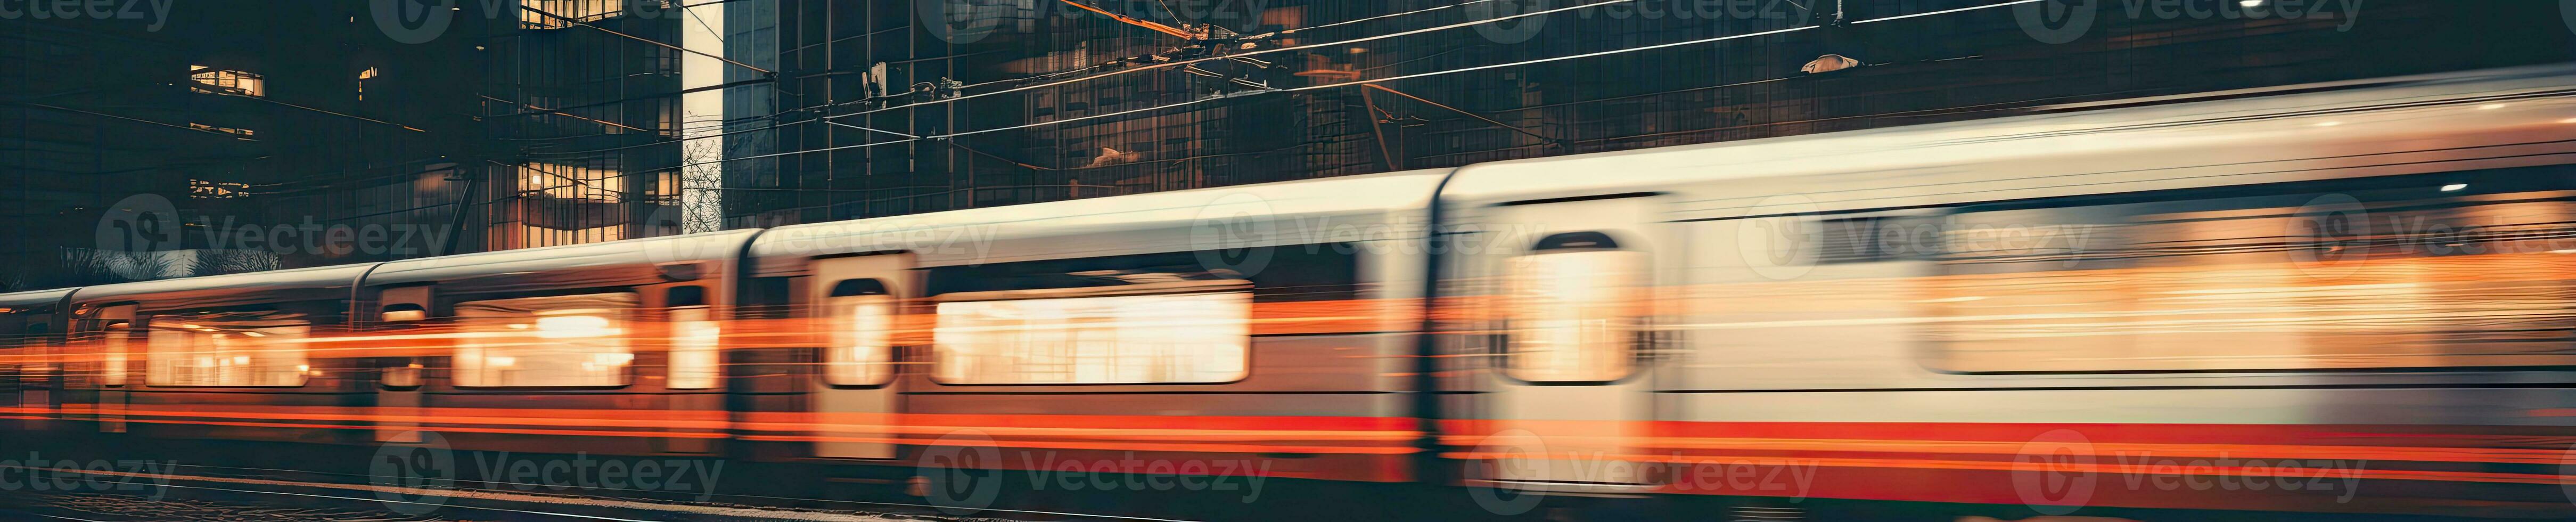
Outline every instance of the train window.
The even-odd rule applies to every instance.
[[[892,377],[892,321],[895,314],[896,301],[881,282],[873,279],[854,279],[838,282],[824,300],[822,316],[831,332],[831,344],[824,353],[825,383],[843,386],[872,386],[886,384]]]
[[[1357,248],[1346,243],[1271,246],[1255,251],[1191,251],[931,268],[926,292],[936,301],[932,379],[945,384],[1167,384],[1235,382],[1250,374],[1250,338],[1257,333],[1326,333],[1376,328],[1375,320],[1342,320],[1339,316],[1359,315],[1331,306],[1293,307],[1335,316],[1334,320],[1281,317],[1274,324],[1299,323],[1295,331],[1255,332],[1251,319],[1255,303],[1322,303],[1363,298],[1370,287],[1359,279]]]
[[[1184,280],[1105,287],[958,293],[941,296],[937,308],[938,323],[934,331],[935,379],[944,384],[1099,384],[1218,383],[1239,380],[1248,374],[1250,316],[1253,299],[1249,284],[1235,280]]]
[[[518,298],[461,302],[455,306],[456,324],[469,335],[461,340],[453,363],[456,386],[464,387],[611,387],[628,385],[634,356],[624,327],[628,314],[640,304],[634,293],[591,294]]]
[[[1630,372],[1647,260],[1645,252],[1620,249],[1612,238],[1596,232],[1557,234],[1543,239],[1530,253],[1510,260],[1506,282],[1509,286],[1508,377],[1531,382],[1607,382],[1623,378]]]
[[[154,315],[145,320],[145,385],[162,387],[295,387],[304,385],[311,370],[305,348],[298,342],[310,334],[312,326],[308,318],[289,312],[236,312],[175,315]]]
[[[1359,280],[1357,246],[1341,243],[1274,246],[1249,252],[1223,250],[1193,251],[931,268],[925,295],[1016,290],[1110,287],[1157,281],[1228,279],[1250,282],[1255,302],[1305,302],[1359,299],[1369,286]]]
[[[2576,279],[2576,185],[2562,168],[2522,169],[2122,195],[2023,203],[2000,209],[1969,208],[1952,217],[1942,276],[1928,282],[1934,368],[1971,373],[2032,373],[2333,370],[2555,366],[2576,365],[2576,353],[2553,349],[2576,331],[2567,321],[2565,291]]]

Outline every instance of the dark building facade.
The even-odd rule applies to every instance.
[[[2008,115],[2084,102],[2567,60],[2569,29],[2556,6],[2546,2],[2188,0],[2131,2],[2054,0],[1980,9],[1993,0],[1645,1],[1520,0],[1264,1],[903,0],[875,2],[782,0],[729,3],[727,52],[777,70],[777,83],[729,89],[723,209],[728,227],[758,226],[1467,164],[1484,161],[1839,131]]]
[[[0,2],[0,152],[0,290],[345,263],[1411,169],[1450,167],[1486,161],[1828,132],[2030,113],[2098,101],[2559,61],[2570,58],[2568,17],[2552,2],[2186,0],[1997,2],[1992,0],[1403,0],[1375,2],[1308,0],[743,0],[685,3],[662,0],[380,0],[295,3],[179,0],[165,13],[36,13]]]
[[[674,234],[676,191],[661,174],[679,161],[676,52],[655,42],[673,39],[682,20],[621,0],[259,2],[182,0],[137,18],[24,14],[0,19],[0,85],[10,93],[0,108],[0,196],[12,233],[0,243],[0,291],[369,261]]]

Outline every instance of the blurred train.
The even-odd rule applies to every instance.
[[[1711,506],[1745,519],[1793,519],[1834,503],[1893,502],[1948,516],[2090,515],[2195,520],[2203,512],[2567,518],[2576,409],[2576,68],[2544,66],[2045,107],[1987,120],[1480,164],[1457,168],[1146,194],[355,265],[0,295],[0,327],[23,334],[0,361],[0,428],[169,444],[228,439],[370,449],[428,442],[464,450],[708,457],[829,467],[838,481],[910,490],[942,506],[985,507],[998,474],[936,473],[946,468],[1167,475],[1250,475],[1413,494],[1364,501],[1449,506],[1466,515],[1549,517],[1632,506]],[[1115,460],[1179,463],[1168,467],[1090,466]]]

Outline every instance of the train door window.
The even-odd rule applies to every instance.
[[[897,302],[882,282],[874,279],[853,279],[837,282],[821,305],[826,328],[831,330],[831,342],[824,354],[826,384],[842,386],[873,386],[885,384],[892,378],[892,331]]]
[[[101,385],[107,387],[122,387],[128,385],[131,340],[134,336],[143,335],[141,330],[134,328],[132,321],[115,321],[106,325],[102,345],[102,367],[99,373]]]
[[[1609,382],[1625,377],[1632,370],[1633,346],[1640,321],[1647,253],[1621,249],[1611,237],[1595,231],[1556,234],[1542,239],[1529,253],[1510,260],[1506,282],[1509,292],[1507,376],[1527,382]]]
[[[299,343],[311,333],[312,323],[299,313],[272,311],[253,311],[154,315],[145,320],[145,385],[160,387],[294,387],[304,385],[311,371],[305,347]]]
[[[466,334],[452,362],[457,387],[613,387],[629,385],[634,355],[625,333],[627,318],[640,303],[636,294],[625,292],[467,301],[454,305],[456,325]]]
[[[705,299],[705,288],[700,286],[672,287],[666,294],[665,304],[669,309],[671,336],[666,387],[672,389],[711,389],[719,386],[721,376],[720,347],[721,329]]]

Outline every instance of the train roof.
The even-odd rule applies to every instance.
[[[0,293],[0,309],[22,309],[44,307],[58,304],[65,297],[71,294],[75,290],[70,288],[8,293]]]
[[[867,252],[912,251],[928,266],[1038,258],[1080,257],[1219,248],[1207,234],[1192,235],[1191,226],[1216,221],[1257,221],[1247,228],[1270,233],[1228,247],[1323,242],[1294,228],[1299,224],[1374,225],[1420,219],[1450,169],[1432,169],[1104,197],[787,226],[770,229],[753,243],[752,256],[764,259]]]
[[[507,250],[386,262],[367,276],[365,284],[374,285],[440,281],[454,278],[505,274],[517,272],[547,272],[606,266],[649,265],[703,261],[728,261],[739,255],[750,238],[762,232],[756,229],[735,230],[547,247]]]
[[[72,300],[79,303],[109,303],[123,301],[154,301],[156,306],[183,304],[201,306],[218,306],[275,299],[298,299],[331,297],[330,289],[344,289],[355,283],[358,277],[377,265],[373,263],[355,264],[99,285],[82,287],[73,291]],[[337,298],[346,298],[344,290]]]
[[[2490,160],[2477,146],[2576,139],[2576,126],[2561,121],[2576,113],[2576,67],[2550,65],[2036,108],[2043,114],[1693,145],[1516,160],[1464,166],[1442,193],[1444,200],[1473,204],[1590,194],[1672,191],[1680,213],[1724,214],[1788,212],[1775,204],[1827,212],[2152,189],[2326,179],[2361,175],[2333,169],[2414,162],[2415,168],[2382,169],[2370,175],[2456,170],[2423,160]],[[2352,157],[2415,152],[2431,155],[2376,163]],[[2326,168],[2280,166],[2278,162],[2347,158]],[[2493,167],[2557,162],[2521,151],[2522,163],[2487,161]],[[1575,172],[1617,173],[1570,177]]]

